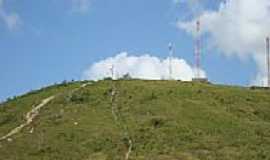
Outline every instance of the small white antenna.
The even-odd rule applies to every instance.
[[[114,65],[112,65],[110,69],[111,73],[111,77],[113,81],[114,78]]]
[[[172,74],[173,70],[172,69],[172,65],[173,51],[173,44],[171,43],[170,42],[168,46],[169,50],[169,79],[172,80]]]

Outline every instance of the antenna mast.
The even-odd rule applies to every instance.
[[[268,36],[266,39],[266,59],[267,73],[267,87],[270,87],[270,58],[269,60],[270,56],[270,39]]]
[[[112,65],[110,69],[112,81],[114,78],[114,65]]]
[[[200,32],[201,28],[199,27],[201,27],[200,20],[197,20],[196,23],[196,35],[195,42],[196,40],[194,55],[195,53],[195,78],[199,79],[200,77],[201,79],[200,72],[200,60],[201,56],[200,58],[201,50],[201,45]]]
[[[169,50],[169,79],[172,80],[172,64],[173,50],[173,44],[171,43],[170,42],[168,46]]]

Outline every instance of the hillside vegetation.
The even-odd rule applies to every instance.
[[[0,160],[128,160],[250,160],[270,160],[270,92],[266,90],[251,90],[246,88],[187,82],[171,81],[157,81],[125,80],[113,81],[107,80],[96,82],[77,82],[45,88],[8,101],[0,105],[0,138],[6,135],[15,128],[21,125],[26,124],[22,129],[15,134],[0,141]],[[30,114],[38,115],[27,125],[27,116],[32,109],[41,104],[43,100],[51,96],[55,96],[37,111]]]

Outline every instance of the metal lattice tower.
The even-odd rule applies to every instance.
[[[172,75],[173,73],[172,68],[172,64],[173,50],[173,44],[171,43],[170,42],[168,46],[169,50],[169,79],[172,80]]]
[[[200,67],[201,63],[200,65],[201,47],[201,41],[200,32],[201,28],[199,27],[201,27],[200,20],[197,20],[196,23],[196,31],[195,44],[194,55],[195,53],[195,78],[199,78],[197,79],[201,78],[200,71]]]
[[[270,58],[269,60],[270,56],[270,52],[269,47],[270,49],[270,45],[269,41],[270,43],[270,39],[268,36],[266,39],[266,65],[267,69],[266,67],[267,71],[267,87],[270,87]]]

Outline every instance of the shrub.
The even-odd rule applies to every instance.
[[[103,80],[107,81],[105,80],[109,81],[107,80],[112,80],[112,78],[110,77],[105,77]]]
[[[122,80],[131,80],[132,78],[130,74],[128,73],[126,74],[125,74],[119,79]]]

